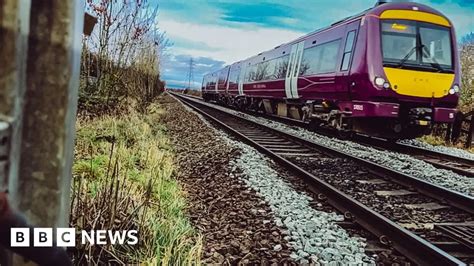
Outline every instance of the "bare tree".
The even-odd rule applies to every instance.
[[[131,97],[141,102],[146,102],[164,88],[164,84],[159,81],[159,68],[161,55],[169,44],[168,40],[156,25],[156,18],[158,10],[158,4],[151,4],[145,0],[87,0],[85,10],[98,18],[98,26],[91,36],[84,39],[83,65],[81,94],[86,100],[97,99],[107,105],[127,100]]]
[[[460,47],[460,58],[462,71],[461,76],[462,89],[460,103],[460,107],[464,112],[468,112],[474,108],[474,52],[474,33],[470,33],[462,39]]]

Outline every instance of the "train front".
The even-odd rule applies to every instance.
[[[445,16],[433,9],[423,5],[411,3],[394,3],[381,5],[366,16],[369,20],[368,48],[367,52],[369,77],[371,81],[372,93],[368,97],[370,101],[381,101],[389,104],[383,108],[386,113],[394,119],[384,120],[384,126],[389,128],[390,132],[399,137],[406,137],[410,138],[429,133],[433,125],[437,123],[450,123],[454,122],[460,90],[460,69],[455,34],[453,25]]]

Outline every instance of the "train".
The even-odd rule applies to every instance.
[[[454,26],[450,19],[437,10],[420,3],[379,1],[373,7],[353,16],[346,18],[294,40],[244,60],[233,63],[217,71],[204,75],[201,89],[203,99],[243,110],[251,110],[308,122],[309,126],[332,128],[345,137],[358,133],[390,139],[414,138],[430,133],[436,124],[454,123],[461,88],[459,56]]]

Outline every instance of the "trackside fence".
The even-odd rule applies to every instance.
[[[457,115],[454,123],[448,126],[446,131],[445,140],[448,142],[455,143],[462,142],[465,148],[470,148],[472,147],[474,128],[474,110],[465,114],[459,112]]]

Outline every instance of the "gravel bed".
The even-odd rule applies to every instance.
[[[160,99],[161,104],[166,110],[161,119],[167,130],[177,157],[177,170],[176,177],[186,192],[189,207],[187,211],[193,225],[203,237],[204,245],[202,253],[203,264],[270,264],[274,263],[283,264],[295,264],[290,255],[293,250],[284,237],[286,236],[281,228],[276,225],[271,209],[268,204],[242,181],[234,176],[240,173],[240,169],[232,169],[231,161],[239,155],[239,151],[224,141],[215,137],[215,132],[204,123],[193,113],[187,111],[183,106],[168,96]]]
[[[405,205],[413,204],[437,203],[445,206],[447,205],[417,193],[411,195],[395,196],[378,196],[375,191],[386,191],[407,190],[402,186],[388,181],[384,183],[370,182],[379,178],[369,173],[363,168],[348,160],[335,158],[328,158],[322,159],[318,158],[296,157],[291,160],[319,177],[365,205],[396,222],[406,225],[411,225],[415,227],[426,224],[454,222],[466,222],[474,219],[474,217],[467,213],[456,209],[448,208],[436,210],[415,209],[410,209]]]
[[[416,139],[413,139],[409,140],[402,140],[398,141],[399,143],[409,145],[426,149],[434,151],[459,157],[467,159],[474,160],[474,154],[466,150],[461,149],[453,147],[439,146],[432,145],[428,143]]]
[[[242,169],[243,173],[240,177],[247,185],[255,190],[270,206],[275,216],[276,226],[285,226],[288,230],[288,236],[285,237],[296,251],[289,255],[300,263],[317,262],[323,264],[327,263],[356,264],[374,262],[365,253],[364,247],[366,246],[365,239],[357,237],[352,237],[342,228],[338,226],[335,222],[344,221],[344,217],[333,212],[329,213],[316,210],[311,207],[310,203],[313,199],[309,196],[296,191],[291,185],[286,182],[274,168],[273,163],[254,149],[247,145],[227,138],[227,140],[232,146],[241,148],[241,155],[231,162],[234,167]],[[274,250],[280,247],[275,245]]]
[[[350,141],[327,137],[299,127],[290,126],[279,122],[272,121],[268,119],[253,116],[213,104],[205,103],[221,110],[238,115],[267,126],[296,135],[305,139],[310,140],[322,145],[348,153],[356,157],[380,164],[384,166],[447,188],[456,191],[472,196],[474,196],[474,179],[466,177],[445,169],[439,169],[428,163],[408,155],[390,151],[383,151],[367,146]]]
[[[390,196],[378,195],[377,192],[407,190],[400,185],[388,182],[381,183],[382,180],[372,175],[359,166],[345,159],[325,158],[317,158],[309,159],[306,157],[294,157],[292,161],[345,193],[360,202],[393,221],[406,228],[427,240],[440,242],[447,241],[452,241],[441,233],[433,229],[435,224],[442,223],[470,223],[474,222],[474,218],[471,214],[452,208],[445,204],[419,194]],[[425,206],[432,204],[438,204],[446,207],[438,209],[426,209],[414,207],[419,204],[425,204]],[[465,262],[470,266],[473,261],[466,258]]]
[[[178,123],[186,123],[190,131],[183,133],[193,137],[183,139],[183,134],[171,129],[170,135],[178,134],[176,145],[190,144],[193,150],[177,151],[177,154],[186,154],[182,157],[189,161],[190,153],[200,153],[202,162],[194,161],[191,168],[180,169],[180,177],[185,179],[185,184],[193,179],[199,179],[192,183],[190,194],[194,194],[202,177],[196,178],[198,174],[205,175],[208,168],[212,168],[216,165],[224,165],[222,161],[223,153],[228,163],[227,178],[220,177],[218,173],[214,171],[213,180],[205,179],[206,184],[200,190],[199,198],[203,198],[202,193],[209,193],[215,185],[222,191],[213,191],[224,197],[235,198],[232,202],[225,204],[214,204],[213,212],[220,212],[230,208],[234,204],[240,204],[240,201],[254,202],[254,205],[242,206],[237,215],[220,217],[219,222],[226,224],[241,218],[239,225],[247,230],[254,231],[247,217],[239,217],[243,211],[247,216],[252,215],[256,216],[267,215],[259,220],[261,224],[272,229],[257,239],[257,243],[263,244],[263,248],[253,249],[268,254],[268,262],[280,262],[316,263],[333,265],[348,264],[374,264],[373,259],[365,254],[366,242],[364,238],[350,235],[336,223],[345,219],[334,212],[326,212],[315,209],[311,205],[315,203],[312,198],[303,192],[299,192],[290,185],[276,168],[272,161],[268,159],[249,146],[230,139],[226,134],[213,129],[213,141],[208,135],[204,140],[200,137],[207,134],[210,128],[202,129],[208,122],[202,118],[201,127],[195,123],[189,124],[189,119]],[[200,217],[202,221],[196,221],[194,211],[190,210],[192,217],[198,228],[204,235],[206,242],[205,262],[223,262],[214,260],[222,255],[227,259],[229,255],[223,255],[220,249],[216,249],[215,246],[226,247],[229,243],[227,238],[218,239],[209,234],[211,229],[215,235],[221,235],[222,227],[216,227],[216,223],[211,222],[209,226],[205,226],[209,217]],[[220,143],[219,152],[214,156],[208,153],[202,157],[202,149],[209,150],[213,143]],[[229,195],[228,182],[237,182],[243,196],[236,193]],[[198,213],[207,208],[208,201],[198,202]],[[241,244],[233,230],[228,229],[226,233],[233,234],[236,246]],[[251,256],[244,255],[248,262],[253,263],[258,262],[259,253],[253,260]],[[175,108],[166,110],[174,117],[181,112]],[[179,121],[174,120],[167,123],[168,128],[171,123],[175,124]],[[183,128],[183,125],[175,125],[170,128]],[[189,179],[185,176],[195,176]],[[257,195],[249,198],[253,194]],[[197,140],[196,135],[200,136]]]

